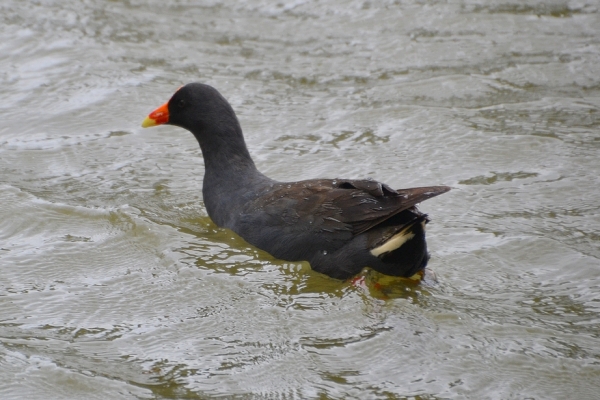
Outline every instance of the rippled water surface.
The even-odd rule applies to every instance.
[[[0,399],[306,398],[313,399],[593,399],[600,393],[600,5],[595,1],[521,1],[499,0],[431,1],[180,1],[1,1],[0,12]],[[455,190],[421,205],[433,220],[428,228],[432,267],[440,282],[417,285],[364,272],[363,285],[337,281],[311,271],[307,264],[278,261],[216,226],[208,218],[202,200],[203,159],[193,135],[176,127],[140,128],[141,119],[169,98],[177,87],[192,80],[213,84],[231,101],[244,128],[248,146],[260,170],[277,179],[294,180],[320,177],[375,178],[395,187],[447,184]]]

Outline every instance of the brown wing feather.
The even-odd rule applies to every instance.
[[[434,186],[394,190],[388,186],[372,180],[330,180],[322,179],[279,184],[270,194],[272,208],[267,206],[272,210],[281,210],[282,203],[288,203],[294,215],[303,216],[310,221],[305,221],[294,219],[294,224],[303,223],[313,229],[328,232],[350,231],[354,236],[362,233],[403,211],[410,208],[423,201],[446,192],[451,188],[444,186]],[[290,221],[289,216],[279,216]]]
[[[355,186],[354,190],[350,189],[341,196],[337,198],[336,204],[343,210],[344,217],[342,221],[353,226],[353,234],[357,235],[366,231],[378,225],[397,214],[405,210],[413,207],[417,204],[428,199],[446,192],[451,188],[444,186],[438,186],[414,188],[394,190],[377,182],[381,186],[382,190],[376,192],[372,190],[366,190],[360,185],[364,182],[368,182],[368,185],[375,181],[349,181]]]

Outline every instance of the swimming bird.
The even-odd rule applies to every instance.
[[[267,177],[258,170],[249,153],[240,124],[231,105],[214,87],[200,83],[191,83],[179,88],[167,102],[148,115],[141,125],[147,127],[165,124],[181,127],[191,132],[199,143],[205,163],[205,168],[202,193],[208,215],[218,226],[232,230],[248,242],[279,259],[291,261],[308,261],[314,270],[337,279],[347,279],[357,274],[367,266],[385,275],[409,277],[425,269],[429,258],[425,237],[425,224],[429,221],[427,215],[417,210],[416,204],[451,190],[446,186],[431,186],[396,190],[385,184],[369,179],[317,179],[292,182],[280,182]]]

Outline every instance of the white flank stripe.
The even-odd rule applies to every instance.
[[[378,256],[384,253],[392,251],[397,249],[409,240],[413,238],[416,235],[413,233],[408,233],[404,230],[391,237],[390,239],[380,246],[375,248],[370,251],[373,256]]]

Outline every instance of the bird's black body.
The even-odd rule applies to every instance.
[[[437,186],[396,190],[373,180],[322,179],[293,182],[276,182],[258,171],[248,152],[239,123],[231,106],[213,87],[193,82],[179,89],[168,103],[168,124],[179,126],[192,132],[199,142],[205,162],[205,176],[203,186],[203,197],[209,215],[217,225],[233,230],[248,242],[278,258],[291,261],[308,261],[313,269],[335,278],[344,279],[356,274],[367,266],[388,275],[408,277],[425,268],[428,258],[425,236],[427,217],[416,209],[416,204],[450,190],[445,186]]]

